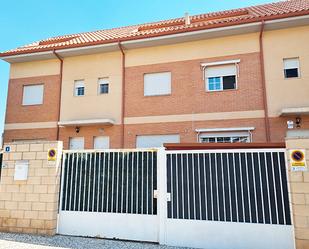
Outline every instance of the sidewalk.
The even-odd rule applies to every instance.
[[[0,233],[0,248],[3,249],[89,249],[132,249],[175,249],[178,247],[161,246],[156,244],[148,243],[143,243],[122,241],[101,239],[87,238],[57,235],[53,237],[40,236],[34,235],[22,234],[4,233]]]

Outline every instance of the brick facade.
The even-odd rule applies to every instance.
[[[11,79],[10,78],[8,90],[7,105],[5,124],[15,123],[43,122],[58,121],[58,116],[60,100],[59,92],[60,84],[60,75],[50,75],[48,76],[29,77],[25,78]],[[35,85],[38,84],[44,84],[44,90],[43,105],[22,106],[23,92],[23,86],[28,85]]]
[[[263,96],[261,79],[259,53],[249,53],[238,55],[228,56],[195,60],[191,60],[142,66],[130,67],[126,68],[126,80],[125,117],[134,117],[154,115],[189,114],[194,113],[228,112],[237,111],[259,110],[263,109],[262,96]],[[206,92],[201,63],[230,60],[234,60],[240,58],[239,69],[239,76],[237,80],[237,90],[232,90],[212,92]],[[167,71],[171,72],[172,76],[172,88],[171,95],[161,96],[144,96],[144,73],[166,72]]]
[[[63,143],[65,149],[68,149],[69,145],[69,138],[72,137],[84,137],[84,143],[85,149],[93,149],[93,138],[96,136],[109,136],[110,138],[110,148],[121,148],[121,126],[119,125],[116,125],[112,126],[84,126],[80,127],[80,132],[76,134],[75,127],[64,127],[60,128],[60,140],[64,142]]]
[[[157,135],[172,134],[180,134],[180,141],[183,143],[192,143],[197,142],[197,134],[194,129],[203,128],[216,128],[243,127],[248,127],[252,126],[256,128],[253,132],[253,142],[265,142],[264,119],[244,119],[242,120],[233,120],[211,121],[186,122],[164,123],[145,124],[131,125],[125,125],[125,147],[134,148],[136,144],[136,135],[149,135],[153,134]]]
[[[43,140],[49,141],[48,140],[52,141],[57,139],[57,128],[51,128],[49,129],[28,129],[10,130],[6,130],[4,133],[4,141],[5,143],[14,141],[23,140],[32,140],[36,139]]]
[[[218,57],[139,66],[126,67],[125,112],[125,118],[130,118],[160,115],[174,115],[208,113],[221,113],[253,111],[263,111],[261,77],[259,53],[248,53],[230,56]],[[6,118],[6,124],[16,123],[47,122],[53,121],[57,123],[59,103],[59,90],[60,84],[58,75],[11,79],[9,84],[8,103]],[[164,122],[158,122],[139,124],[125,124],[124,143],[125,147],[130,148],[135,147],[136,135],[150,135],[179,134],[181,142],[197,142],[197,134],[194,129],[204,128],[256,127],[252,133],[254,142],[265,142],[265,125],[263,117],[254,117],[239,119],[226,118],[223,113],[221,120],[190,121]],[[240,59],[237,83],[237,89],[217,92],[206,92],[201,63],[229,60]],[[85,149],[93,149],[93,137],[98,136],[110,136],[110,148],[121,148],[121,124],[112,126],[82,126],[79,133],[75,133],[75,127],[60,127],[60,138],[63,142],[66,149],[69,145],[69,138],[80,136],[85,138]],[[170,71],[172,75],[172,95],[144,97],[143,75],[146,73]],[[27,139],[57,140],[57,128],[5,130],[4,137],[5,142]],[[44,83],[44,104],[36,106],[21,106],[23,85]],[[271,142],[283,142],[287,128],[286,121],[296,117],[270,117]],[[302,128],[309,128],[309,118],[303,117]]]

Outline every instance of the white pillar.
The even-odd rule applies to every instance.
[[[157,173],[158,177],[157,181],[158,189],[158,200],[157,198],[158,203],[157,208],[158,212],[159,224],[159,243],[162,244],[166,244],[166,231],[167,209],[167,180],[166,159],[166,153],[165,148],[160,148],[159,150],[158,148],[157,161]]]

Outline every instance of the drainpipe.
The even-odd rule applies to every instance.
[[[57,117],[58,121],[57,122],[61,121],[60,120],[61,101],[62,84],[63,67],[63,58],[58,55],[60,54],[57,54],[55,50],[53,50],[53,54],[59,59],[60,63],[60,79],[59,96],[59,102],[58,115],[58,119]],[[57,133],[56,137],[58,141],[59,139],[60,128],[58,124],[57,125]]]
[[[264,114],[264,118],[266,137],[266,141],[269,142],[271,141],[270,131],[270,127],[268,111],[267,95],[266,91],[265,74],[264,56],[263,43],[263,36],[265,23],[262,19],[260,33],[259,37],[260,57],[260,62],[261,72],[262,82],[263,100]]]
[[[123,48],[121,42],[118,42],[118,46],[121,52],[122,56],[122,92],[122,99],[121,116],[121,148],[124,148],[124,144],[125,128],[124,122],[125,108],[125,53]]]

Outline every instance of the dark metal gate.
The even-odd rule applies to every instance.
[[[157,203],[153,196],[154,191],[157,187],[157,183],[156,152],[113,152],[67,153],[64,159],[64,167],[61,210],[68,211],[103,212],[119,213],[142,214],[157,214]]]
[[[201,153],[167,154],[168,191],[172,195],[171,202],[168,203],[168,218],[206,220],[273,224],[291,224],[290,210],[289,206],[285,160],[284,152],[249,152],[223,153],[220,152],[216,153]]]

